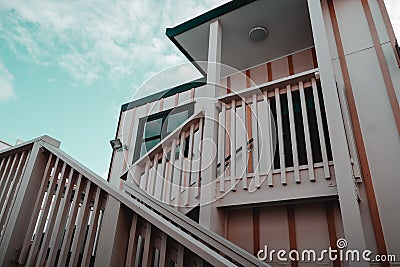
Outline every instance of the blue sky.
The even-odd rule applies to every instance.
[[[0,139],[14,145],[18,138],[25,141],[46,134],[61,141],[61,148],[81,162],[102,176],[106,175],[111,155],[111,150],[108,141],[114,137],[121,104],[129,102],[137,89],[143,82],[156,73],[170,66],[186,62],[185,58],[165,36],[165,28],[174,26],[221,4],[228,0],[189,0],[181,1],[163,0],[80,1],[60,1],[40,0],[17,1],[0,0]],[[400,0],[385,0],[398,37],[400,35]],[[170,84],[186,81],[184,76]]]

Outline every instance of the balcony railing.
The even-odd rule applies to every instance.
[[[228,192],[240,190],[252,193],[260,190],[270,192],[279,191],[279,194],[265,194],[261,196],[254,195],[254,199],[248,198],[249,203],[255,201],[260,202],[337,194],[335,187],[335,181],[328,129],[327,127],[323,100],[316,69],[283,79],[219,97],[220,105],[218,148],[218,177],[216,198],[221,198],[221,205],[230,204],[239,204],[244,200],[236,194],[235,198],[227,196]],[[299,188],[296,193],[295,187]],[[285,189],[281,190],[282,185]]]
[[[214,197],[219,200],[220,206],[314,197],[337,195],[336,184],[333,170],[334,166],[331,151],[323,98],[317,68],[224,95],[217,99],[219,112],[218,123],[218,138],[214,140],[217,151],[217,175],[214,179]],[[152,196],[185,212],[198,205],[201,192],[201,156],[212,157],[209,151],[199,151],[204,123],[203,112],[194,115],[133,164],[121,177],[124,181],[129,177],[127,185],[135,183]],[[189,143],[186,156],[183,152],[183,144]],[[229,192],[244,192],[247,197]],[[203,110],[198,105],[196,110]]]
[[[104,180],[67,155],[57,147],[57,142],[48,137],[43,137],[13,148],[0,152],[0,178],[2,195],[1,210],[0,265],[51,266],[151,266],[169,266],[173,264],[177,266],[268,266],[251,255],[224,239],[206,230],[185,216],[150,197],[138,187],[127,189],[136,197],[133,199],[122,192],[114,189]]]

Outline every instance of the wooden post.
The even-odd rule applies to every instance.
[[[122,204],[115,198],[109,195],[107,201],[103,217],[103,219],[99,236],[98,245],[96,252],[96,257],[94,266],[124,266],[125,262],[125,254],[127,250],[127,246],[129,237],[127,233],[129,233],[130,224]]]
[[[199,104],[202,105],[205,114],[203,140],[201,163],[201,180],[200,209],[200,216],[199,223],[205,228],[218,233],[222,231],[222,226],[218,223],[219,212],[213,203],[215,195],[215,181],[217,177],[217,150],[216,145],[218,141],[218,115],[217,104],[214,100],[220,83],[220,71],[222,36],[222,26],[219,20],[213,20],[210,24],[208,57],[207,72],[207,85],[205,90],[199,94]],[[201,98],[201,93],[204,95]]]
[[[32,201],[32,196],[36,196],[39,190],[42,180],[43,172],[44,172],[49,155],[41,151],[41,141],[39,141],[34,143],[25,170],[23,174],[18,192],[14,204],[13,209],[15,212],[11,213],[7,226],[1,238],[0,243],[1,248],[0,253],[0,266],[7,266],[17,261],[21,247],[24,242],[28,230],[27,227],[27,221],[29,221],[34,211],[35,201]]]

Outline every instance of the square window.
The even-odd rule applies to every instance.
[[[183,112],[169,114],[167,118],[167,134],[171,133],[173,131],[179,127],[188,117],[188,110],[184,110],[186,111],[181,111]]]
[[[138,138],[136,141],[135,150],[133,160],[133,162],[137,160],[149,151],[155,146],[166,136],[182,125],[182,123],[188,119],[193,113],[194,103],[183,105],[175,108],[171,110],[167,110],[154,114],[139,119],[138,134]]]
[[[146,122],[145,123],[143,137],[144,139],[154,137],[160,135],[162,127],[163,120],[164,119],[160,118],[155,120],[150,120]]]
[[[141,147],[140,156],[142,156],[152,149],[152,148],[160,142],[160,138],[158,138],[156,139],[144,142]]]

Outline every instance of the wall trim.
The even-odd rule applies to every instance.
[[[379,253],[387,255],[387,251],[379,211],[377,203],[367,156],[363,138],[354,96],[344,51],[335,10],[334,5],[332,0],[327,0],[329,12],[331,19],[334,35],[339,57],[340,64],[344,81],[346,97],[347,97],[351,121],[353,126],[355,139],[360,161],[367,198],[371,218],[373,226],[375,239]],[[382,266],[388,266],[383,263]]]

